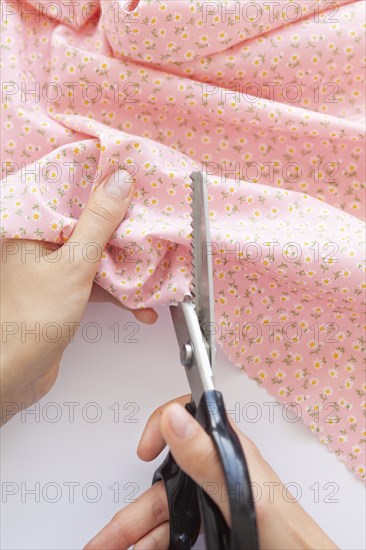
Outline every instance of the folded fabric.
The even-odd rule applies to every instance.
[[[178,303],[189,290],[191,275],[189,231],[190,172],[202,169],[208,187],[216,308],[216,337],[231,360],[281,402],[287,404],[358,477],[364,479],[365,424],[364,331],[364,153],[364,2],[280,2],[112,1],[2,1],[3,84],[2,89],[2,237],[67,242],[93,188],[117,168],[127,169],[135,180],[135,190],[128,214],[116,231],[102,259],[95,281],[128,307],[135,308]]]

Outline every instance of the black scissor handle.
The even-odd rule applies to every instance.
[[[154,475],[153,483],[160,479],[164,481],[168,500],[170,523],[170,550],[189,550],[198,537],[200,522],[203,521],[207,550],[259,550],[259,545],[254,504],[247,464],[240,442],[228,421],[221,392],[214,390],[205,392],[196,412],[190,403],[185,406],[213,439],[224,473],[230,506],[231,528],[228,527],[218,507],[203,489],[195,484],[179,467],[170,453]]]
[[[236,434],[228,421],[222,395],[219,391],[211,390],[204,393],[196,413],[196,418],[211,437],[218,453],[223,470],[226,484],[226,490],[229,503],[231,523],[231,529],[228,528],[218,508],[203,490],[199,487],[198,492],[202,519],[204,524],[207,549],[213,550],[259,550],[259,544],[254,503],[248,468],[242,447]]]
[[[190,550],[196,541],[199,533],[201,520],[198,500],[196,486],[194,482],[184,471],[180,469],[171,453],[169,452],[162,464],[155,472],[153,478],[153,484],[161,479],[164,482],[166,491],[169,510],[170,542],[169,547],[170,550]],[[195,408],[191,403],[187,403],[184,407],[194,416]]]

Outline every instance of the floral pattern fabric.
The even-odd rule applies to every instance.
[[[365,30],[364,1],[315,2],[236,2],[84,0],[50,1],[2,1],[2,174],[1,237],[39,240],[66,243],[94,187],[119,167],[128,170],[136,183],[129,211],[105,250],[95,281],[128,307],[135,308],[178,303],[189,290],[191,277],[189,224],[190,172],[202,169],[208,189],[216,307],[216,337],[231,360],[281,402],[292,407],[308,426],[360,478],[365,479],[365,409],[364,236]]]

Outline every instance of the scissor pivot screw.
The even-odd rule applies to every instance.
[[[193,347],[191,343],[189,342],[190,343],[186,343],[181,347],[180,352],[180,360],[182,365],[186,367],[190,367],[192,365],[193,359]]]

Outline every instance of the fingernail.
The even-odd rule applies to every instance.
[[[132,179],[130,175],[127,171],[123,170],[118,170],[111,174],[104,185],[104,190],[109,194],[119,199],[126,199],[130,192],[132,185]]]
[[[187,412],[185,408],[178,404],[171,404],[167,409],[168,418],[169,424],[174,434],[177,438],[184,439],[188,439],[192,437],[197,433],[199,426],[190,413]]]

